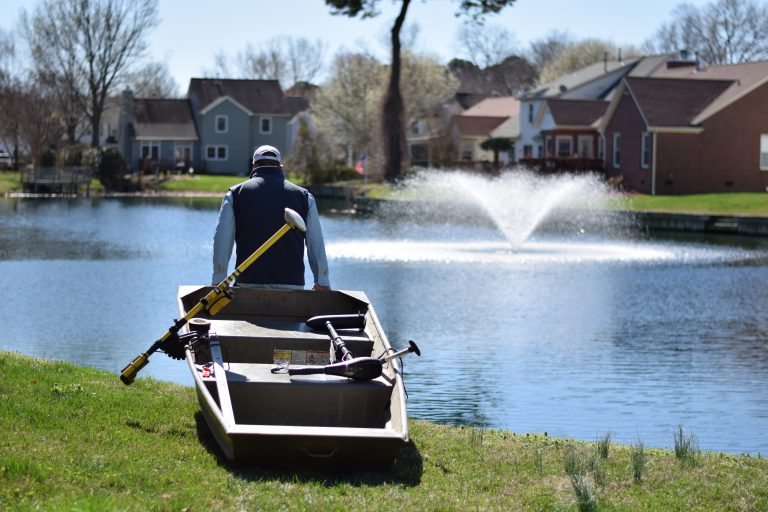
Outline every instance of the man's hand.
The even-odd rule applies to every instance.
[[[331,291],[331,287],[329,286],[325,286],[317,284],[314,284],[313,288],[311,289],[314,291]]]

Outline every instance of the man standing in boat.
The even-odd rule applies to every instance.
[[[247,268],[237,279],[237,285],[290,289],[304,289],[304,245],[307,249],[307,258],[314,277],[313,290],[330,290],[329,271],[319,216],[314,198],[308,191],[286,180],[282,168],[280,152],[274,146],[264,145],[257,148],[253,154],[251,178],[229,189],[222,202],[213,241],[213,268],[212,285],[217,285],[227,277],[229,260],[234,246],[236,246],[236,267],[284,224],[284,209],[289,208],[299,213],[306,225],[306,233],[293,229],[283,237],[253,265]]]

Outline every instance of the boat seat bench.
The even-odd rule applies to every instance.
[[[300,375],[276,374],[271,372],[273,364],[225,363],[227,382],[234,410],[235,423],[241,425],[278,425],[383,428],[388,420],[389,403],[393,388],[392,382],[384,376],[368,381],[357,381],[332,375]],[[210,393],[217,398],[215,379],[212,375],[203,379]]]
[[[254,362],[271,365],[274,361],[274,353],[279,350],[329,352],[330,348],[330,338],[327,333],[310,329],[302,322],[267,320],[256,317],[250,320],[211,319],[211,331],[216,333],[225,353],[225,360],[232,362]],[[350,330],[339,330],[338,333],[342,338],[354,357],[371,357],[373,348],[373,342],[364,331]]]

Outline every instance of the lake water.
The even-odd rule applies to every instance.
[[[648,446],[671,447],[677,424],[696,434],[703,450],[768,454],[768,240],[755,238],[682,236],[651,238],[625,228],[614,233],[566,224],[534,231],[524,242],[513,244],[491,221],[462,216],[407,215],[408,205],[399,205],[383,216],[365,219],[325,213],[322,217],[334,289],[363,289],[371,299],[392,343],[399,346],[413,338],[424,354],[404,360],[410,417],[593,440],[610,430],[615,441],[629,443],[638,437]],[[66,360],[116,373],[164,332],[177,315],[175,299],[179,284],[209,284],[212,240],[219,199],[129,199],[0,199],[0,287],[5,291],[0,311],[0,348],[52,359]],[[191,385],[185,364],[156,353],[141,374]]]

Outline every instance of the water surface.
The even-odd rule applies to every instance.
[[[334,288],[364,290],[371,299],[393,345],[415,339],[425,355],[405,361],[410,416],[448,423],[471,423],[520,432],[541,432],[592,440],[610,429],[618,442],[630,442],[639,436],[649,446],[670,447],[677,424],[696,434],[703,449],[768,454],[768,319],[768,242],[755,238],[679,236],[650,239],[641,233],[614,235],[582,227],[536,230],[523,242],[512,243],[492,222],[457,222],[411,215],[395,210],[374,219],[322,215]],[[0,199],[0,284],[6,295],[0,314],[0,348],[117,372],[166,330],[177,315],[175,297],[179,284],[209,284],[212,238],[219,200],[194,199],[131,199]],[[142,374],[191,385],[185,364],[156,354]]]

